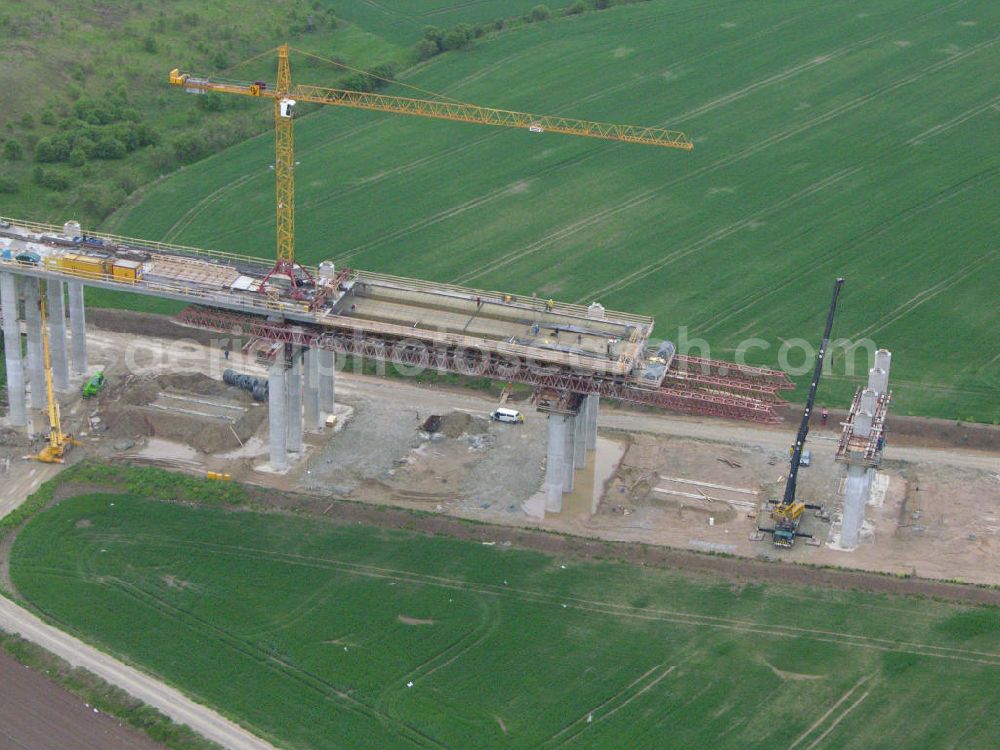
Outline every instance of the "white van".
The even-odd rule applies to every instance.
[[[524,423],[524,417],[519,411],[502,407],[497,409],[490,414],[491,419],[495,421],[519,424]]]

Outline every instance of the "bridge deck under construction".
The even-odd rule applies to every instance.
[[[0,270],[177,300],[193,306],[181,318],[189,325],[273,341],[291,341],[366,357],[425,364],[461,373],[476,374],[580,394],[590,393],[682,411],[764,421],[776,421],[777,391],[791,385],[782,372],[695,359],[650,350],[653,318],[520,295],[474,289],[335,267],[330,263],[304,269],[313,280],[304,299],[294,299],[288,286],[272,283],[261,289],[272,264],[264,259],[91,232],[78,233],[59,226],[0,218]]]

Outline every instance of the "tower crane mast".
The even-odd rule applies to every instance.
[[[688,150],[693,149],[693,143],[682,133],[662,128],[612,124],[555,116],[533,114],[478,106],[466,103],[418,99],[292,83],[288,44],[277,47],[277,83],[273,86],[263,81],[248,82],[216,81],[184,72],[176,68],[169,72],[169,82],[191,93],[215,92],[274,99],[277,250],[276,264],[261,287],[264,291],[271,276],[276,275],[289,277],[293,297],[300,300],[299,275],[310,276],[295,260],[294,171],[294,145],[293,116],[296,103],[305,102],[504,127],[523,128],[533,132],[552,132]]]

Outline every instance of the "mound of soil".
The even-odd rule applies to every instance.
[[[454,411],[446,415],[430,415],[421,426],[421,430],[430,434],[440,433],[449,438],[457,438],[463,435],[483,435],[487,433],[489,423],[486,419],[472,416],[464,412]]]
[[[255,405],[250,394],[200,374],[170,374],[152,380],[137,382],[124,387],[114,400],[104,402],[101,417],[112,438],[128,438],[155,437],[184,443],[206,454],[220,453],[237,449],[254,435],[266,417],[266,409]],[[209,400],[214,398],[229,404],[245,406],[245,412],[233,411],[234,421],[178,411],[169,411],[150,406],[163,393]],[[179,408],[189,408],[184,403]]]
[[[485,419],[472,416],[464,412],[453,411],[441,418],[438,431],[450,438],[458,438],[464,434],[475,435],[485,434],[488,429],[488,423]]]

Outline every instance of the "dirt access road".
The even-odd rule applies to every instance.
[[[0,746],[6,750],[163,750],[164,746],[153,742],[137,731],[122,725],[113,717],[97,712],[78,698],[40,674],[26,668],[7,655],[0,653]]]
[[[178,691],[63,632],[46,624],[34,615],[5,598],[0,597],[0,629],[20,635],[76,666],[86,668],[106,681],[123,689],[131,695],[156,708],[179,724],[185,724],[203,736],[231,750],[277,750],[271,745],[212,710],[195,702]],[[60,748],[77,747],[76,745],[55,745]]]

